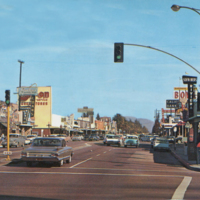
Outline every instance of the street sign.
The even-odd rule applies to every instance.
[[[12,151],[4,151],[3,154],[6,155],[12,155]]]
[[[19,87],[18,90],[18,95],[21,96],[34,95],[38,95],[38,88],[36,84],[32,84],[31,86],[27,87]]]
[[[178,105],[179,101],[179,100],[172,99],[170,100],[166,100],[166,108],[178,108],[179,104]]]

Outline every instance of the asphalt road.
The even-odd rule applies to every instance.
[[[64,164],[61,168],[55,165],[49,164],[44,165],[36,164],[28,168],[24,162],[18,162],[6,163],[2,152],[7,149],[0,148],[0,199],[50,199],[89,200],[118,199],[122,200],[131,199],[151,200],[160,199],[199,199],[200,194],[199,189],[200,185],[199,181],[200,173],[188,170],[181,166],[179,162],[168,152],[153,151],[150,147],[150,143],[142,143],[139,148],[132,147],[128,148],[113,146],[103,146],[102,141],[96,142],[91,142],[82,141],[78,142],[69,142],[68,145],[73,147],[75,153],[70,164]],[[20,158],[20,153],[23,148],[11,148],[13,154],[10,158]]]

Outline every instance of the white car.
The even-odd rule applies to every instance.
[[[37,138],[37,135],[27,135],[25,142],[25,145],[31,144],[33,140],[33,139]]]
[[[158,137],[154,140],[153,145],[153,149],[156,150],[164,150],[169,151],[170,150],[169,143],[168,139],[162,137]]]

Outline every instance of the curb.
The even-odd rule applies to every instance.
[[[200,168],[197,168],[190,166],[191,165],[179,156],[173,151],[171,149],[171,154],[186,168],[190,170],[196,171],[200,171]]]

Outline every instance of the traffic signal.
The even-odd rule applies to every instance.
[[[114,43],[114,62],[123,62],[123,51],[124,43]]]
[[[5,102],[8,107],[10,104],[10,90],[5,90]]]

